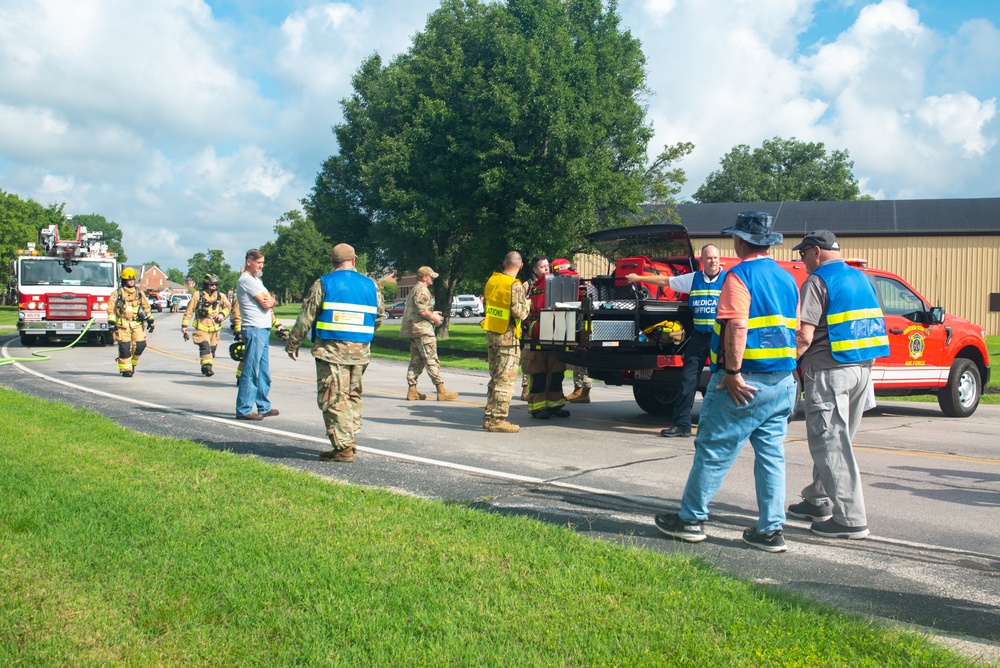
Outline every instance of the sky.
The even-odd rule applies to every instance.
[[[324,159],[338,151],[331,127],[341,121],[340,101],[351,94],[351,78],[366,57],[377,51],[385,62],[406,51],[439,0],[154,0],[0,0],[0,190],[45,204],[64,203],[66,214],[100,214],[122,227],[129,263],[152,262],[184,270],[193,254],[221,248],[234,269],[241,266],[245,249],[273,240],[275,222],[308,195]],[[643,44],[650,94],[643,99],[655,135],[647,151],[652,159],[666,145],[693,141],[696,150],[679,164],[689,179],[680,197],[688,199],[736,144],[759,147],[766,138],[794,138],[848,151],[863,192],[879,199],[1000,197],[1000,118],[1000,1],[975,0],[619,0],[622,23]]]

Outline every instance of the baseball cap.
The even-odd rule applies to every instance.
[[[793,252],[811,247],[818,247],[824,250],[841,250],[836,237],[831,231],[823,229],[808,233],[801,242],[792,248]]]
[[[419,268],[417,273],[419,277],[427,277],[436,278],[440,275],[431,268],[432,267],[427,266],[423,266]]]
[[[347,243],[341,243],[334,246],[332,253],[331,258],[334,263],[339,263],[351,260],[356,257],[355,249]]]

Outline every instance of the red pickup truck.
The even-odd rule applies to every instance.
[[[669,415],[678,390],[685,336],[647,335],[643,331],[663,322],[678,323],[687,333],[693,330],[686,295],[648,284],[629,285],[624,277],[632,272],[642,275],[677,275],[699,270],[699,264],[686,229],[678,225],[651,225],[609,230],[588,235],[588,239],[609,262],[610,273],[583,282],[580,302],[553,307],[576,310],[576,332],[564,335],[562,340],[533,340],[529,345],[560,350],[560,357],[569,363],[588,368],[591,376],[612,385],[631,385],[638,405],[649,413]],[[863,260],[847,260],[871,278],[883,309],[890,341],[890,356],[875,360],[872,375],[877,396],[895,396],[919,394],[936,394],[941,410],[949,417],[968,417],[977,410],[983,386],[990,380],[990,366],[983,328],[931,304],[904,280],[891,272],[869,268]],[[802,261],[779,261],[801,284],[807,275]],[[730,268],[740,261],[736,258],[723,258],[723,267]],[[702,378],[702,390],[710,375],[707,369]]]

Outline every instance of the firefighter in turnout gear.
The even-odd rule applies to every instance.
[[[135,285],[137,275],[134,269],[127,267],[121,273],[121,286],[111,295],[108,306],[110,316],[115,326],[114,337],[118,347],[117,367],[122,377],[132,377],[140,357],[146,346],[146,333],[154,331],[154,321],[149,315],[151,309],[147,298]]]
[[[226,296],[218,292],[219,277],[212,274],[205,274],[201,288],[189,301],[181,323],[181,332],[185,340],[192,338],[199,349],[201,372],[206,376],[214,375],[213,367],[216,350],[220,340],[220,333],[224,320],[230,315],[231,305]],[[193,336],[189,336],[188,331],[189,325],[194,327]]]

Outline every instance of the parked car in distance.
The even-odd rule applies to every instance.
[[[405,306],[405,301],[398,301],[385,308],[385,316],[387,319],[396,318],[401,318],[403,314]]]
[[[453,298],[451,309],[451,317],[458,315],[462,317],[469,317],[473,315],[482,316],[485,312],[482,301],[479,297],[472,295],[458,295]]]

